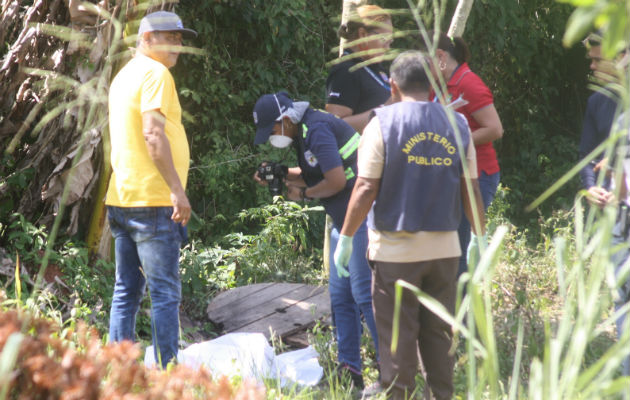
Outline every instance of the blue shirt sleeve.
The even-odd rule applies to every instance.
[[[322,174],[332,169],[343,165],[338,146],[335,136],[328,126],[329,125],[321,123],[319,124],[314,124],[309,130],[307,136],[307,141],[306,145],[316,158]]]

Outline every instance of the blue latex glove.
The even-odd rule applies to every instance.
[[[347,267],[349,263],[352,253],[353,247],[353,236],[349,236],[341,234],[338,241],[334,254],[334,261],[337,272],[338,278],[349,277],[349,273]]]
[[[477,266],[481,256],[480,252],[479,243],[480,238],[483,246],[484,251],[487,247],[487,234],[482,235],[484,236],[479,237],[472,232],[471,233],[471,238],[467,248],[466,257],[467,263],[470,270],[474,270]]]

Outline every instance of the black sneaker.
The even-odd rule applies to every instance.
[[[338,366],[337,371],[337,375],[340,381],[347,380],[347,376],[349,376],[351,381],[352,387],[357,390],[362,390],[364,387],[364,383],[363,378],[361,372],[352,367],[345,363],[343,363]]]

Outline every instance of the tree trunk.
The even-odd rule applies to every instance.
[[[19,0],[2,0],[0,12],[0,43],[9,43],[6,48],[0,47],[0,128],[0,150],[2,154],[0,165],[0,226],[7,226],[12,213],[18,211],[29,221],[50,227],[59,213],[66,234],[85,238],[90,230],[89,242],[93,249],[104,248],[103,255],[109,254],[108,245],[100,242],[109,240],[109,233],[104,233],[104,195],[109,177],[109,157],[103,149],[107,124],[107,97],[110,81],[117,69],[129,57],[120,57],[120,53],[128,52],[128,44],[122,40],[125,21],[138,21],[148,11],[173,8],[172,2],[161,0],[102,0],[97,4],[72,0],[34,0],[30,6]],[[142,8],[138,4],[148,2],[151,6]]]
[[[358,7],[362,5],[367,4],[367,0],[343,0],[342,8],[341,21],[341,25],[347,22],[349,17],[354,10]],[[343,56],[344,47],[346,40],[340,37],[339,50],[339,56]]]
[[[450,37],[455,37],[463,35],[468,17],[472,8],[473,0],[459,0],[448,31],[447,35]]]

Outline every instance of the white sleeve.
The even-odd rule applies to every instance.
[[[357,165],[358,169],[358,176],[365,178],[378,179],[382,177],[384,165],[384,145],[378,117],[373,117],[364,130],[359,144]]]

